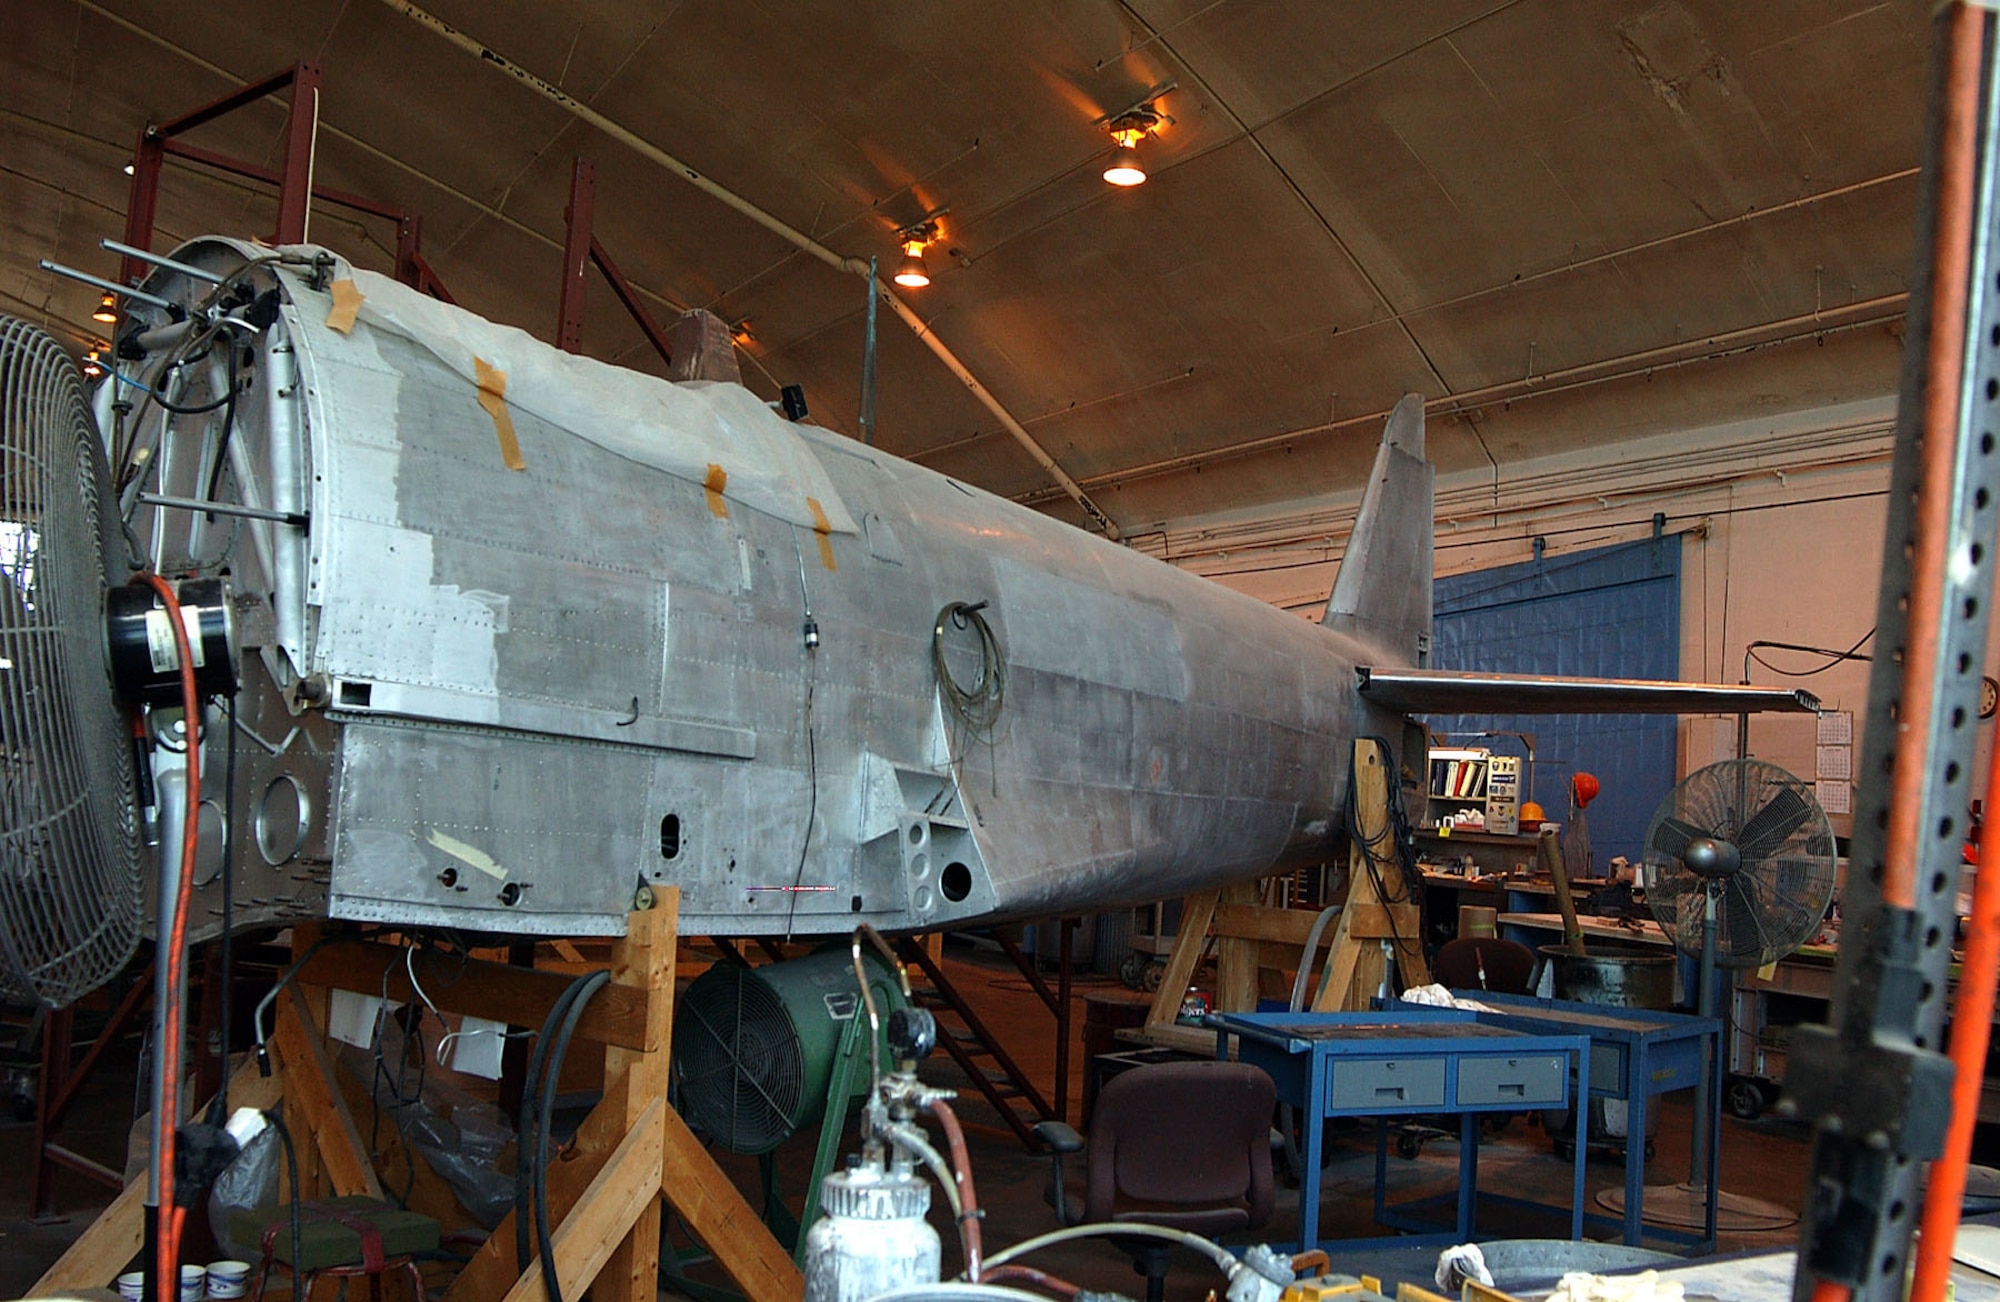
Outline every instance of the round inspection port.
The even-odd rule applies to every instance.
[[[266,787],[258,798],[253,814],[253,832],[260,855],[269,866],[276,867],[288,862],[297,855],[311,831],[313,812],[311,799],[298,781],[289,774],[279,774]]]
[[[954,903],[964,901],[971,892],[973,881],[971,871],[967,865],[961,862],[954,861],[946,865],[940,876],[939,889],[946,899]]]

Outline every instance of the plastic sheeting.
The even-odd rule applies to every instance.
[[[791,426],[751,392],[736,384],[702,381],[677,383],[557,349],[516,328],[496,324],[420,293],[388,277],[342,264],[336,276],[350,278],[363,297],[354,316],[357,326],[390,331],[419,343],[467,381],[469,392],[480,387],[479,364],[505,375],[503,400],[615,454],[700,485],[713,485],[720,466],[722,496],[809,530],[820,526],[811,503],[818,502],[831,532],[854,533],[858,528],[814,452]]]

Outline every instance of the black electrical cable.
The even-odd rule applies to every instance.
[[[1876,629],[1872,628],[1846,651],[1798,644],[1765,640],[1752,641],[1745,647],[1746,658],[1783,677],[1802,678],[1814,676],[1850,661],[1869,663],[1874,657],[1858,653],[1875,635]],[[1785,650],[1828,657],[1823,664],[1809,670],[1788,670],[1775,665],[1756,652],[1765,649]]]
[[[1359,855],[1380,902],[1386,905],[1404,903],[1416,905],[1421,913],[1423,900],[1421,877],[1415,866],[1414,847],[1401,801],[1393,788],[1388,796],[1385,824],[1371,833],[1361,826],[1356,765],[1351,763],[1347,778],[1344,823],[1346,833]],[[1388,891],[1381,869],[1386,862],[1373,848],[1385,836],[1389,838],[1399,871],[1400,889]],[[1386,739],[1375,735],[1362,738],[1380,753],[1385,771],[1393,772],[1393,755]],[[1400,955],[1407,947],[1395,923],[1394,910],[1384,910],[1393,946]],[[1406,943],[1411,950],[1420,949],[1420,937]]]
[[[524,1079],[518,1116],[515,1185],[516,1269],[524,1269],[531,1253],[529,1218],[532,1196],[532,1176],[530,1165],[535,1148],[535,1126],[538,1116],[538,1099],[549,1046],[586,978],[579,977],[566,986],[553,1003],[536,1038]]]
[[[215,453],[205,490],[205,500],[214,500],[219,490],[235,421],[238,380],[239,352],[235,339],[225,339],[227,363],[227,391],[225,396],[224,415]],[[211,511],[207,518],[212,523],[216,517]]]
[[[555,1266],[549,1221],[546,1183],[549,1129],[563,1061],[574,1028],[590,998],[610,980],[610,972],[597,972],[583,978],[583,985],[569,1008],[549,1057],[547,1073],[542,1083],[536,1151],[533,1172],[536,1227],[544,1287],[549,1302],[564,1302]]]
[[[300,1176],[296,1152],[293,1139],[281,1117],[274,1112],[266,1110],[263,1114],[267,1122],[277,1130],[286,1157],[291,1197],[288,1204],[291,1234],[290,1266],[294,1283],[299,1279],[303,1266],[302,1225]]]
[[[538,1036],[524,1085],[517,1137],[516,1200],[516,1263],[523,1268],[529,1255],[527,1220],[529,1195],[532,1199],[536,1241],[545,1291],[550,1302],[562,1302],[548,1219],[546,1179],[549,1129],[563,1060],[576,1025],[589,999],[611,979],[607,970],[576,977],[555,1001]]]
[[[795,879],[788,894],[786,928],[786,941],[791,939],[798,897],[802,892],[804,874],[808,860],[812,834],[817,808],[817,779],[816,740],[813,722],[815,683],[813,677],[808,677],[804,707],[804,717],[808,764],[809,800],[798,863],[795,870]]]
[[[973,736],[989,739],[1005,704],[1006,666],[993,631],[980,612],[986,602],[975,603],[952,602],[941,608],[934,622],[932,649],[933,665],[945,707]],[[947,625],[971,629],[979,641],[980,671],[969,689],[963,686],[953,677],[946,658],[945,639]]]

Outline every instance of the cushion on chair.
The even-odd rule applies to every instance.
[[[1183,1217],[1218,1228],[1203,1233],[1258,1227],[1270,1218],[1275,1199],[1268,1138],[1276,1092],[1268,1075],[1253,1065],[1219,1062],[1179,1062],[1146,1066],[1120,1074],[1107,1083],[1098,1099],[1090,1135],[1085,1220],[1111,1221],[1128,1200],[1153,1207],[1138,1218],[1179,1225]]]
[[[1505,994],[1528,994],[1535,967],[1535,955],[1528,947],[1511,940],[1483,936],[1457,938],[1444,945],[1437,954],[1432,965],[1434,980],[1452,990],[1488,991]],[[1483,986],[1480,977],[1482,969],[1486,977]]]
[[[294,1260],[289,1210],[264,1208],[235,1212],[231,1219],[231,1234],[239,1242],[256,1242],[270,1233],[270,1259],[310,1271],[364,1262],[364,1234],[370,1229],[380,1238],[380,1256],[390,1258],[436,1250],[440,1240],[440,1225],[433,1217],[393,1207],[381,1201],[363,1196],[351,1196],[319,1201],[308,1201],[301,1205],[302,1260]]]

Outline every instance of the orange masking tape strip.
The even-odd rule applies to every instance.
[[[351,333],[364,297],[351,279],[341,279],[333,282],[330,288],[332,305],[324,324],[330,329],[344,334]]]
[[[711,463],[708,467],[706,479],[704,485],[708,507],[716,518],[728,519],[728,510],[723,494],[727,481],[727,473],[721,465]]]
[[[829,571],[837,571],[836,559],[830,540],[831,526],[821,504],[816,498],[808,497],[806,501],[815,521],[814,527],[818,538],[821,557],[824,567]]]
[[[511,418],[504,399],[507,378],[505,373],[492,367],[482,359],[475,357],[475,371],[478,387],[478,402],[493,420],[504,463],[511,471],[525,471],[525,464]]]

